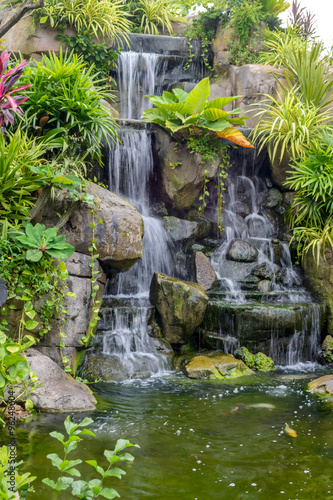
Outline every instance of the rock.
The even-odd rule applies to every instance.
[[[272,244],[273,260],[274,264],[279,265],[281,264],[281,260],[283,255],[283,246],[281,242],[277,239],[273,239],[271,242]]]
[[[263,262],[252,269],[251,274],[252,275],[257,277],[261,279],[262,280],[271,280],[275,277],[273,276],[280,271],[280,268],[276,265],[271,263],[265,262]]]
[[[243,218],[247,217],[251,212],[250,208],[248,204],[240,201],[236,201],[231,205],[230,210],[235,213],[239,215]]]
[[[249,368],[253,368],[255,363],[254,360],[254,355],[245,347],[239,347],[234,353],[235,358],[238,359],[242,360]]]
[[[255,370],[260,371],[270,371],[275,369],[275,365],[273,360],[262,352],[258,352],[258,353],[254,355],[254,366]]]
[[[33,402],[35,408],[45,411],[61,412],[78,411],[86,411],[95,409],[96,400],[89,388],[84,384],[72,378],[59,367],[56,363],[46,356],[42,355],[34,349],[27,349],[26,353],[30,368],[38,377],[38,382],[44,384],[31,393],[30,398]]]
[[[263,280],[258,283],[258,289],[260,292],[267,293],[271,291],[272,291],[273,285],[272,287],[272,282],[269,280]]]
[[[278,189],[274,188],[271,188],[267,193],[266,198],[264,204],[265,207],[271,209],[275,208],[283,203],[283,195]]]
[[[257,260],[258,254],[258,250],[251,244],[244,240],[238,239],[234,239],[231,243],[227,252],[226,257],[229,261],[230,260],[241,262],[253,262]]]
[[[191,154],[184,144],[175,142],[162,128],[155,126],[155,146],[158,159],[161,194],[167,204],[171,209],[178,210],[190,209],[200,194],[203,186],[205,175],[206,168],[209,172],[206,178],[211,179],[215,177],[219,163],[218,157],[212,165],[209,161],[207,166],[201,163],[202,159],[200,154]]]
[[[3,278],[0,278],[0,308],[7,300],[8,296],[6,284]]]
[[[196,238],[201,239],[207,237],[213,231],[214,225],[208,221],[194,222],[187,220],[180,219],[172,216],[165,216],[164,219],[164,225],[167,232],[170,240],[175,242],[179,241],[183,241],[189,239],[194,239]]]
[[[333,395],[333,375],[327,375],[322,377],[321,377],[310,382],[308,386],[310,391],[321,394],[328,395]]]
[[[185,367],[185,373],[189,378],[200,379],[212,379],[219,380],[236,378],[254,373],[242,361],[237,359],[231,355],[216,355],[212,357],[204,356],[195,356]]]
[[[321,254],[321,255],[318,267],[311,250],[304,256],[302,263],[304,270],[305,285],[316,295],[327,304],[328,308],[327,323],[327,333],[333,336],[333,251],[328,248],[324,248],[325,255]]]
[[[280,162],[280,150],[278,147],[274,161],[270,163],[271,177],[275,185],[277,185],[281,191],[289,191],[289,188],[285,187],[285,183],[288,178],[287,170],[288,171],[292,170],[291,169],[290,165],[291,155],[285,152]]]
[[[333,338],[331,335],[327,335],[324,340],[321,346],[321,356],[324,362],[333,364]]]
[[[195,261],[196,279],[199,284],[205,289],[203,290],[209,290],[214,284],[216,280],[216,274],[209,261],[205,254],[204,255],[201,251],[197,251],[195,255]]]
[[[130,378],[130,372],[119,357],[96,353],[87,353],[84,359],[83,366],[79,369],[89,381],[93,382],[96,380],[100,380],[103,382],[119,382]]]
[[[87,191],[93,195],[97,203],[94,218],[96,224],[95,233],[97,252],[103,269],[115,269],[121,271],[127,270],[141,257],[143,252],[142,239],[144,230],[142,217],[130,202],[89,181]],[[66,241],[74,246],[76,251],[86,255],[90,255],[90,250],[92,234],[90,225],[92,221],[91,207],[81,204],[70,217],[67,223],[61,228],[60,233],[66,235]],[[73,201],[68,191],[64,190],[58,194],[53,203],[49,200],[34,220],[34,223],[41,222],[48,227],[55,226],[59,220],[57,213],[63,214],[72,207]],[[98,224],[99,217],[104,220],[104,224]]]
[[[184,281],[166,275],[161,273],[154,273],[150,289],[150,302],[155,305],[161,319],[162,331],[165,338],[170,344],[186,344],[203,319],[208,301],[208,296],[206,295],[202,286],[196,283]]]

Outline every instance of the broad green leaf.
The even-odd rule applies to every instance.
[[[178,97],[179,102],[185,104],[186,100],[187,96],[188,98],[188,93],[182,89],[178,88],[176,88],[171,91]]]
[[[222,108],[229,103],[237,99],[243,97],[241,96],[237,96],[233,97],[221,97],[213,99],[207,102],[206,109],[209,108]]]
[[[114,489],[112,488],[103,488],[99,493],[99,495],[107,499],[112,499],[118,497],[120,497],[119,493]]]
[[[37,262],[42,258],[43,254],[43,252],[37,249],[33,249],[35,250],[28,250],[26,254],[26,259],[33,262]]]
[[[185,104],[187,106],[191,109],[190,114],[200,114],[206,106],[208,97],[210,93],[210,89],[209,78],[207,77],[200,81],[195,87],[189,94],[186,99]]]
[[[39,322],[38,321],[30,320],[25,323],[25,328],[28,330],[34,330],[39,324]]]
[[[224,118],[224,119],[228,116],[227,112],[217,108],[208,108],[203,111],[202,116],[209,121],[215,122],[217,120]]]

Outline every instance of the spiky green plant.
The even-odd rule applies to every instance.
[[[171,21],[180,20],[184,20],[181,16],[181,5],[177,2],[173,2],[170,0],[138,0],[136,9],[135,10],[135,14],[141,16],[141,23],[140,27],[143,32],[149,34],[158,34],[160,29],[163,30],[167,30],[170,35],[173,31]]]
[[[279,68],[285,67],[286,58],[290,51],[300,49],[304,44],[304,42],[299,34],[297,29],[289,26],[284,31],[274,30],[276,31],[265,30],[263,36],[263,50],[260,51],[259,58],[259,63],[261,64],[270,65]]]

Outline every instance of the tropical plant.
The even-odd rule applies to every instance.
[[[121,0],[115,0],[111,2],[108,0],[57,0],[55,8],[54,24],[56,25],[67,23],[75,28],[77,32],[86,31],[93,33],[96,37],[103,36],[122,40],[126,40],[131,27],[131,22]],[[45,0],[45,7],[48,7],[49,1]],[[53,8],[53,1],[50,0],[51,5]]]
[[[21,76],[25,68],[29,63],[25,61],[20,62],[17,66],[6,72],[11,54],[4,50],[0,55],[0,129],[4,127],[14,123],[14,113],[23,114],[20,105],[29,98],[16,93],[27,89],[30,85],[30,84],[19,86],[15,88],[14,85]]]
[[[57,236],[57,228],[54,227],[46,229],[45,225],[38,223],[34,226],[30,223],[25,224],[25,234],[17,234],[16,239],[25,250],[27,248],[26,259],[30,261],[37,262],[45,255],[57,259],[62,259],[70,257],[74,253],[75,249],[72,245],[66,243],[66,236],[62,235]]]
[[[273,162],[277,156],[280,163],[283,159],[285,154],[290,155],[294,158],[300,157],[304,157],[307,148],[312,147],[316,142],[319,135],[325,127],[323,121],[328,120],[331,116],[329,111],[324,110],[320,112],[317,107],[310,104],[308,105],[292,90],[286,90],[282,99],[280,95],[277,100],[269,95],[264,95],[265,99],[260,102],[259,113],[256,115],[260,117],[257,126],[253,129],[252,136],[260,143],[259,152],[266,145],[272,162]]]
[[[121,461],[133,461],[134,457],[129,452],[121,453],[129,447],[140,447],[120,438],[116,444],[113,451],[104,450],[104,455],[107,461],[107,466],[105,469],[94,460],[85,460],[87,464],[93,467],[101,479],[92,479],[88,481],[82,480],[74,480],[73,476],[80,477],[81,473],[76,467],[82,463],[82,459],[68,460],[69,453],[76,449],[79,442],[82,441],[82,436],[86,435],[95,436],[93,432],[84,428],[94,422],[92,419],[86,417],[78,424],[73,423],[69,415],[64,423],[68,438],[66,441],[63,434],[55,431],[51,432],[50,436],[58,440],[63,446],[64,458],[62,459],[58,454],[54,453],[47,455],[53,466],[59,471],[57,480],[55,481],[45,477],[42,482],[57,492],[64,491],[71,487],[71,494],[77,498],[90,500],[99,497],[110,499],[120,496],[114,488],[107,487],[103,486],[106,479],[114,477],[121,479],[126,472],[114,465]]]
[[[140,31],[150,34],[158,34],[160,30],[167,30],[170,35],[173,30],[171,21],[175,21],[184,20],[181,16],[181,4],[177,2],[173,2],[170,0],[138,0],[134,3],[135,7],[132,12],[141,19],[140,26]]]
[[[34,67],[30,67],[24,76],[25,82],[33,84],[33,88],[24,91],[29,100],[23,108],[27,118],[27,125],[29,132],[36,133],[36,127],[40,127],[40,120],[43,119],[43,134],[56,129],[61,130],[62,135],[70,146],[66,153],[83,158],[95,158],[101,162],[101,139],[104,138],[108,142],[117,138],[115,130],[115,121],[107,101],[113,98],[106,86],[102,86],[98,76],[94,72],[93,66],[87,68],[82,59],[75,54],[60,51],[59,58],[54,54],[44,55],[41,62]]]
[[[294,51],[301,49],[304,45],[304,42],[300,36],[298,30],[289,26],[282,31],[280,30],[265,30],[263,34],[263,40],[264,44],[263,49],[260,53],[259,58],[259,63],[273,66],[276,68],[285,67],[287,55]]]
[[[262,12],[272,13],[276,15],[277,15],[287,10],[290,6],[290,4],[285,0],[259,0],[260,3],[262,7]]]
[[[232,9],[229,25],[235,30],[235,33],[241,45],[245,45],[248,41],[252,33],[253,37],[253,32],[258,30],[260,21],[262,17],[262,8],[261,4],[257,1],[253,2],[246,2],[242,3],[240,7]]]
[[[285,184],[287,188],[296,192],[293,203],[286,214],[293,230],[294,237],[297,241],[299,254],[304,254],[311,248],[318,263],[322,251],[327,244],[333,248],[333,134],[326,132],[319,136],[318,140],[307,152],[303,158],[292,162],[292,170],[288,172],[289,176]]]
[[[184,140],[189,136],[205,134],[210,134],[213,138],[218,137],[225,138],[239,145],[252,148],[252,145],[234,125],[243,125],[245,117],[232,118],[232,116],[240,114],[241,110],[237,108],[229,112],[221,109],[229,103],[239,98],[241,96],[217,98],[209,101],[210,89],[209,78],[203,78],[190,93],[178,88],[172,90],[172,93],[164,91],[161,97],[152,95],[147,96],[151,102],[156,108],[145,110],[142,117],[149,122],[156,123],[161,126],[178,139]]]
[[[292,27],[298,30],[303,39],[307,40],[313,38],[315,34],[316,30],[315,24],[315,15],[310,12],[305,10],[305,8],[301,6],[298,0],[293,0],[291,8],[291,15],[289,18]]]

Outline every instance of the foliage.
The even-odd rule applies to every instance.
[[[304,40],[308,40],[313,39],[316,31],[315,24],[314,26],[315,20],[315,15],[310,13],[310,11],[305,11],[305,8],[301,6],[298,0],[293,0],[291,8],[291,15],[289,19],[291,23],[291,27],[297,29],[301,36]]]
[[[152,95],[147,96],[151,102],[156,108],[146,110],[143,114],[143,118],[149,122],[156,123],[164,128],[178,139],[185,139],[191,135],[197,135],[202,136],[202,133],[209,134],[213,137],[222,137],[245,147],[253,147],[250,143],[234,125],[243,125],[245,117],[232,118],[232,115],[241,113],[241,109],[237,108],[229,112],[222,110],[224,106],[240,97],[241,96],[218,98],[208,101],[210,90],[209,78],[203,78],[189,94],[181,89],[173,89],[172,93],[164,91],[161,97]]]
[[[72,245],[66,243],[66,236],[61,235],[57,236],[57,228],[47,228],[42,224],[37,223],[34,227],[30,222],[25,227],[25,234],[17,234],[16,239],[24,249],[28,249],[26,253],[26,259],[33,262],[38,262],[44,256],[48,256],[57,259],[62,259],[70,257],[74,253],[75,249]]]
[[[269,95],[264,95],[265,99],[260,103],[259,113],[260,119],[253,131],[253,137],[259,140],[260,146],[260,151],[266,144],[272,163],[278,155],[280,163],[285,154],[290,155],[295,158],[304,156],[307,148],[312,147],[320,133],[324,129],[323,121],[329,117],[329,113],[325,111],[319,112],[317,107],[304,103],[298,95],[293,90],[285,91],[284,100],[280,97],[276,99]]]
[[[285,0],[259,0],[263,12],[277,15],[287,10],[290,6],[290,4]]]
[[[218,25],[221,21],[225,25],[229,16],[223,12],[223,6],[219,5],[213,5],[212,7],[203,12],[199,13],[197,18],[194,18],[190,26],[186,30],[185,36],[190,39],[199,39],[203,40],[206,38],[211,41],[214,39]]]
[[[17,500],[18,497],[16,492],[20,492],[21,498],[25,497],[25,495],[28,491],[32,491],[32,488],[30,488],[30,482],[33,482],[36,478],[36,476],[31,476],[28,472],[21,475],[17,472],[19,466],[24,462],[22,461],[13,463],[12,457],[10,454],[10,450],[4,445],[0,450],[0,499],[7,500]],[[13,469],[16,471],[14,483],[16,484],[9,490],[9,483],[8,478]]]
[[[288,172],[289,176],[286,182],[287,188],[296,191],[293,203],[288,211],[287,216],[294,233],[294,237],[298,244],[298,254],[305,253],[311,249],[318,263],[322,251],[326,245],[333,247],[333,135],[326,133],[320,136],[318,141],[313,144],[302,159],[294,160],[292,164],[292,170]]]
[[[137,0],[134,2],[130,2],[130,9],[133,13],[138,25],[140,22],[139,29],[140,32],[151,34],[158,34],[160,30],[167,30],[169,34],[172,34],[173,29],[172,28],[171,21],[180,21],[184,19],[181,16],[181,9],[182,7],[180,3],[169,0]]]
[[[241,44],[239,40],[235,40],[231,42],[228,46],[230,53],[229,60],[230,64],[241,66],[247,64],[258,64],[258,58],[259,54],[256,49],[257,43],[255,39],[250,39],[246,45]]]
[[[83,159],[90,158],[101,161],[100,144],[102,137],[108,142],[116,139],[115,122],[109,106],[103,102],[107,99],[112,100],[112,96],[105,86],[100,85],[100,81],[91,65],[88,69],[82,59],[75,54],[60,51],[59,57],[51,53],[47,56],[43,55],[42,61],[34,67],[30,67],[24,76],[25,81],[32,84],[33,88],[25,90],[25,94],[30,100],[22,106],[28,121],[27,125],[29,132],[36,133],[36,127],[40,126],[40,120],[43,119],[43,132],[60,130],[64,139],[70,146],[66,153],[75,156],[79,156]]]
[[[111,499],[120,496],[115,489],[104,486],[104,482],[107,478],[114,477],[121,479],[126,472],[114,465],[121,461],[133,461],[134,457],[129,453],[120,453],[127,448],[133,446],[140,447],[137,445],[133,445],[129,441],[119,438],[113,451],[105,450],[104,455],[107,461],[107,468],[105,469],[94,460],[86,460],[86,463],[94,468],[101,478],[88,481],[82,480],[74,480],[74,477],[81,477],[81,472],[75,467],[83,462],[81,459],[73,460],[68,460],[69,453],[76,449],[79,442],[82,441],[82,436],[87,435],[96,436],[93,432],[85,428],[94,421],[86,417],[78,424],[72,423],[69,415],[64,422],[66,431],[68,435],[67,441],[64,435],[58,432],[51,432],[50,436],[58,440],[63,445],[64,459],[60,458],[58,454],[54,453],[47,455],[53,466],[59,471],[57,480],[55,481],[48,478],[43,479],[43,483],[57,492],[64,491],[71,487],[73,496],[80,499],[91,499],[100,497]]]
[[[264,45],[263,49],[260,53],[259,59],[259,63],[273,66],[277,68],[284,67],[285,65],[287,54],[300,49],[304,43],[302,39],[299,35],[298,30],[289,26],[284,30],[274,30],[276,31],[265,30],[263,39],[264,41]]]
[[[111,2],[108,0],[57,0],[54,5],[54,0],[45,0],[45,8],[48,9],[51,5],[54,10],[54,26],[66,24],[74,27],[78,33],[82,31],[87,31],[94,34],[97,37],[102,36],[119,39],[127,39],[127,35],[131,28],[131,24],[127,13],[121,0],[115,0]]]
[[[64,44],[72,51],[76,54],[80,55],[88,67],[93,66],[95,72],[97,72],[103,80],[107,80],[111,81],[110,72],[116,65],[119,53],[119,50],[115,51],[107,48],[106,43],[95,43],[92,34],[87,31],[83,31],[75,36],[62,35],[58,35],[54,38],[62,40],[62,44]]]
[[[16,93],[18,92],[27,89],[30,85],[19,86],[15,88],[14,85],[21,76],[24,69],[29,63],[22,61],[15,67],[7,71],[9,60],[11,54],[6,51],[3,51],[0,56],[0,130],[3,127],[14,123],[14,117],[13,113],[23,114],[22,110],[19,106],[28,98]]]
[[[243,2],[240,7],[232,9],[230,20],[230,26],[235,29],[235,33],[241,45],[245,45],[248,41],[251,35],[253,36],[257,30],[261,19],[261,12],[262,8],[259,2]]]

